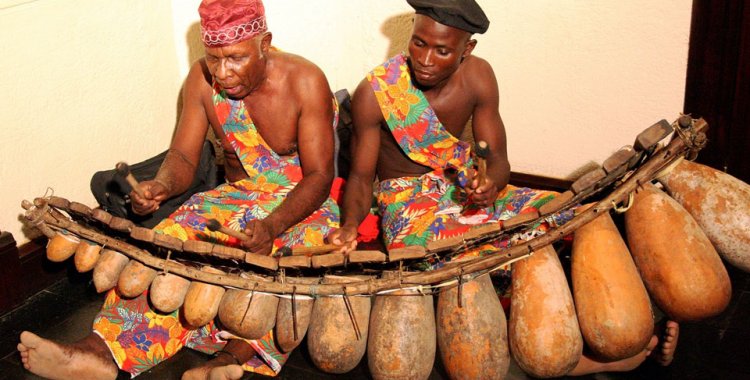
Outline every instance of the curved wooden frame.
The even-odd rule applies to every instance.
[[[425,272],[407,273],[395,278],[383,278],[367,280],[356,280],[343,284],[304,284],[288,282],[281,276],[272,281],[260,275],[241,275],[207,273],[170,260],[161,259],[136,246],[81,226],[49,207],[39,207],[44,201],[35,206],[25,200],[22,206],[27,210],[26,217],[30,223],[47,234],[50,230],[49,225],[65,230],[118,251],[150,267],[202,282],[268,293],[320,296],[349,295],[372,295],[382,291],[421,285],[432,285],[456,279],[463,281],[469,276],[482,274],[506,263],[531,255],[534,251],[557,241],[595,218],[600,214],[611,209],[639,186],[652,180],[660,170],[687,152],[701,149],[694,144],[708,124],[702,119],[693,120],[689,132],[682,119],[671,142],[665,147],[657,150],[620,185],[607,196],[560,227],[554,228],[543,235],[508,249],[502,253],[447,265],[442,268]]]

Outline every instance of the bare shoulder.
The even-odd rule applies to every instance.
[[[185,81],[185,95],[188,96],[195,95],[199,96],[212,93],[212,76],[207,67],[204,58],[201,58],[193,63]]]
[[[467,74],[471,74],[472,77],[483,74],[487,74],[492,73],[494,77],[494,71],[490,63],[486,60],[480,57],[473,55],[468,56],[462,64]]]
[[[483,58],[471,55],[462,64],[462,80],[467,86],[470,92],[480,97],[489,96],[496,96],[498,89],[497,79],[490,63]]]
[[[279,75],[289,81],[290,88],[297,91],[302,95],[324,91],[330,93],[329,85],[326,77],[322,70],[315,64],[307,59],[298,55],[284,52],[274,52],[269,55],[275,61],[274,65],[278,70]]]
[[[368,79],[369,78],[364,78],[358,85],[352,97],[352,111],[355,121],[355,127],[358,125],[362,125],[379,126],[380,122],[384,122],[384,118],[380,109],[377,99]]]

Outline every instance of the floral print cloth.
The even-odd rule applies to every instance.
[[[243,230],[249,220],[265,218],[279,205],[303,177],[299,155],[279,156],[270,148],[257,131],[242,101],[229,99],[221,89],[215,88],[213,98],[214,106],[225,135],[242,163],[248,178],[235,182],[223,184],[212,190],[194,195],[168,218],[154,228],[157,233],[163,233],[185,240],[200,240],[238,246],[238,239],[210,231],[206,227],[207,218],[212,218],[236,230]],[[191,329],[181,323],[178,310],[165,315],[151,309],[148,303],[147,292],[133,299],[122,298],[114,289],[109,291],[105,304],[95,320],[93,329],[108,345],[119,367],[135,376],[167,359],[186,346],[209,354],[220,350],[232,336],[216,328],[213,322],[196,330]],[[318,210],[298,224],[288,229],[274,241],[274,252],[282,246],[308,246],[321,245],[329,232],[339,225],[339,211],[335,202],[329,197]],[[289,355],[280,352],[274,342],[273,331],[269,331],[262,339],[248,341],[258,354],[243,365],[244,370],[271,376],[277,375]],[[338,110],[334,99],[334,111]],[[336,112],[334,128],[338,117]]]
[[[433,240],[461,235],[474,225],[482,223],[499,223],[519,214],[533,211],[554,198],[557,193],[508,186],[500,192],[493,206],[482,208],[468,201],[460,185],[467,183],[467,171],[473,165],[470,145],[457,139],[444,128],[422,92],[413,85],[406,56],[401,53],[371,71],[367,76],[385,120],[397,143],[410,159],[422,165],[430,167],[433,171],[418,177],[403,177],[380,181],[377,196],[386,246],[390,249],[413,245],[423,246]],[[551,226],[561,224],[572,218],[572,211],[548,217],[545,222],[507,240],[485,245],[479,248],[463,252],[447,260],[455,260],[493,253],[512,244],[519,239],[526,240],[543,233]],[[455,180],[448,179],[443,168],[453,168],[458,174]],[[445,262],[430,261],[423,269],[439,267]]]
[[[271,149],[257,131],[246,109],[243,101],[230,99],[216,87],[213,98],[215,109],[225,135],[242,163],[248,178],[235,182],[223,184],[214,189],[194,195],[169,217],[156,226],[154,230],[186,240],[202,240],[238,246],[239,241],[222,233],[209,231],[206,227],[207,218],[212,218],[233,229],[241,231],[252,220],[265,218],[280,204],[303,177],[299,155],[280,156]],[[326,235],[339,224],[339,210],[335,202],[329,197],[320,208],[301,222],[287,230],[274,241],[273,252],[283,246],[291,247],[300,245],[311,246],[323,244]],[[334,99],[334,110],[338,109]]]

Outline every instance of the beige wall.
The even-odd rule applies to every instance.
[[[21,200],[43,195],[49,185],[60,196],[94,205],[87,186],[94,171],[110,168],[120,159],[135,163],[167,148],[173,129],[178,91],[190,62],[202,54],[197,31],[197,0],[0,0],[0,46],[4,47],[0,65],[0,122],[2,126],[0,158],[0,230],[9,230],[20,243],[26,241],[19,218]],[[691,0],[645,1],[539,1],[479,0],[492,22],[488,33],[476,37],[480,42],[475,52],[492,63],[500,82],[501,112],[507,126],[511,164],[515,171],[569,179],[591,162],[600,162],[620,146],[631,143],[638,132],[661,118],[672,119],[682,110]],[[268,18],[276,46],[314,60],[326,73],[333,89],[353,89],[367,70],[403,48],[410,29],[409,6],[403,1],[328,0],[266,0]]]

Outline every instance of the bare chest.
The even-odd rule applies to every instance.
[[[448,131],[456,137],[460,137],[467,123],[473,114],[474,104],[472,97],[460,87],[444,89],[441,93],[437,94],[425,92],[425,96],[431,107],[434,111],[438,119]]]
[[[251,102],[245,101],[245,110],[248,123],[251,123],[262,139],[272,151],[282,156],[289,155],[297,154],[297,128],[299,111],[292,105],[283,105],[278,102],[270,100],[266,101]],[[216,135],[221,141],[224,151],[228,153],[235,153],[227,137],[222,124],[214,114],[211,124]]]

